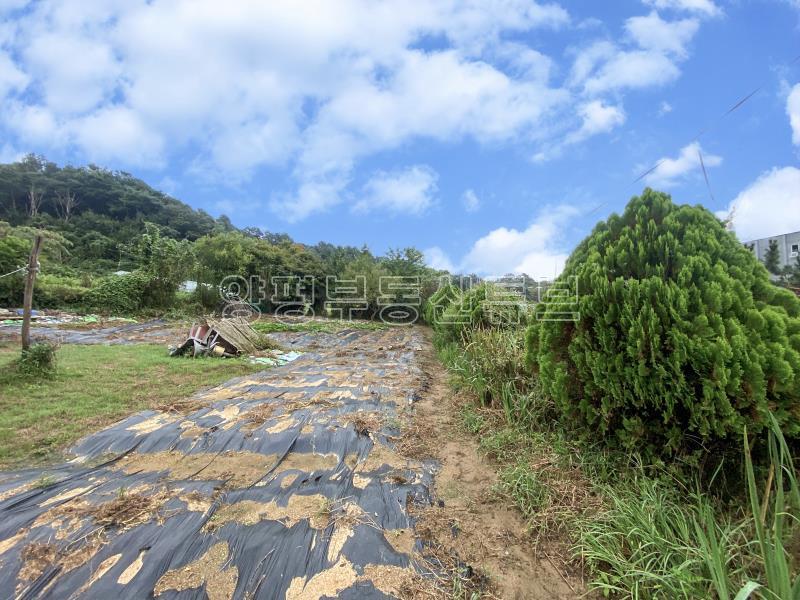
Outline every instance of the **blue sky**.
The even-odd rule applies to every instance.
[[[116,0],[0,1],[0,160],[6,162],[32,150],[60,163],[94,163],[131,172],[193,206],[230,217],[235,224],[287,232],[301,243],[368,244],[375,252],[411,244],[425,250],[431,265],[489,275],[522,270],[535,277],[552,276],[578,240],[647,185],[670,192],[678,202],[701,203],[723,216],[733,211],[736,232],[743,240],[800,229],[800,5],[798,0],[615,0],[611,2],[535,2],[531,0],[320,0],[308,1]],[[757,87],[760,91],[732,114],[721,115]],[[697,155],[702,153],[712,189],[708,192]],[[656,163],[660,166],[641,182],[634,179]]]

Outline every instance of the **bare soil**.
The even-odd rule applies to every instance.
[[[463,579],[465,573],[470,576],[466,584],[484,590],[484,598],[489,595],[506,600],[536,600],[575,599],[586,593],[586,588],[574,566],[566,563],[558,551],[564,545],[556,540],[535,544],[525,521],[517,510],[491,492],[497,480],[497,470],[479,451],[475,438],[459,427],[458,416],[461,403],[447,382],[446,371],[434,357],[430,344],[422,352],[426,372],[429,376],[429,389],[416,404],[413,422],[400,447],[410,448],[417,457],[433,457],[441,465],[436,475],[433,493],[437,501],[433,506],[416,507],[412,512],[417,519],[416,534],[441,562],[448,562]]]

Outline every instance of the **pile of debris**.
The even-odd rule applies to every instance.
[[[240,317],[217,320],[206,319],[198,323],[194,323],[190,329],[188,337],[181,345],[170,349],[170,356],[180,356],[188,354],[193,357],[208,355],[226,357],[233,357],[242,354],[253,354],[258,350],[261,342],[261,335],[252,328],[246,319]]]

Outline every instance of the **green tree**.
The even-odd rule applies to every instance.
[[[764,264],[769,272],[775,275],[780,275],[782,272],[780,264],[780,255],[779,246],[777,240],[771,239],[773,240],[769,240],[769,245],[764,257]]]
[[[237,233],[229,232],[201,237],[194,245],[194,251],[197,263],[197,273],[196,277],[198,282],[197,295],[202,304],[209,306],[215,306],[221,301],[217,290],[223,279],[229,276],[248,277],[253,266],[256,239]]]
[[[674,205],[668,195],[646,189],[640,197],[634,197],[621,216],[615,215],[599,225],[572,253],[559,280],[566,285],[577,283],[578,297],[573,309],[579,312],[578,322],[556,320],[564,305],[546,301],[527,334],[528,359],[539,376],[543,391],[554,400],[565,418],[587,437],[642,453],[647,457],[690,453],[696,450],[735,444],[745,424],[752,433],[764,428],[772,410],[787,436],[800,436],[800,301],[789,291],[771,284],[767,271],[710,212],[700,206]]]
[[[796,288],[800,288],[800,253],[795,259],[795,264],[790,267],[789,280],[790,285]]]
[[[367,303],[368,308],[357,315],[362,318],[373,318],[379,310],[378,301],[380,294],[380,279],[390,275],[384,264],[378,262],[368,253],[363,253],[353,261],[347,264],[341,276],[346,279],[353,279],[364,276]]]
[[[30,241],[18,234],[15,229],[9,226],[6,222],[0,221],[0,275],[6,275],[0,281],[0,301],[7,305],[20,305],[22,301],[24,272],[18,270],[26,264],[30,248]]]
[[[60,167],[40,156],[29,155],[16,163],[0,164],[0,217],[15,226],[30,226],[59,233],[72,243],[72,251],[61,264],[80,272],[103,273],[117,268],[119,259],[118,246],[127,244],[143,230],[145,221],[159,225],[163,237],[194,240],[215,230],[234,230],[227,217],[218,222],[202,210],[197,210],[151,187],[127,173],[110,171],[93,165],[82,167]],[[36,215],[32,216],[29,209],[31,189],[42,201]]]
[[[142,306],[168,307],[173,304],[176,291],[181,283],[186,280],[194,270],[195,259],[192,245],[186,240],[179,241],[162,235],[160,228],[152,223],[145,223],[145,231],[125,249],[138,265],[138,271],[148,279],[143,292]]]
[[[390,275],[399,276],[422,276],[426,270],[423,253],[412,247],[408,247],[401,250],[397,249],[390,249],[382,262]]]

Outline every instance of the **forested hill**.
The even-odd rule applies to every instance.
[[[108,170],[92,165],[81,167],[59,166],[41,157],[30,155],[19,162],[0,165],[0,220],[15,226],[30,225],[61,233],[71,244],[72,261],[94,272],[112,268],[118,261],[118,246],[142,233],[144,221],[161,226],[162,234],[177,239],[193,240],[214,232],[231,231],[235,229],[225,215],[217,219],[202,210],[197,210],[151,187],[128,173]]]

